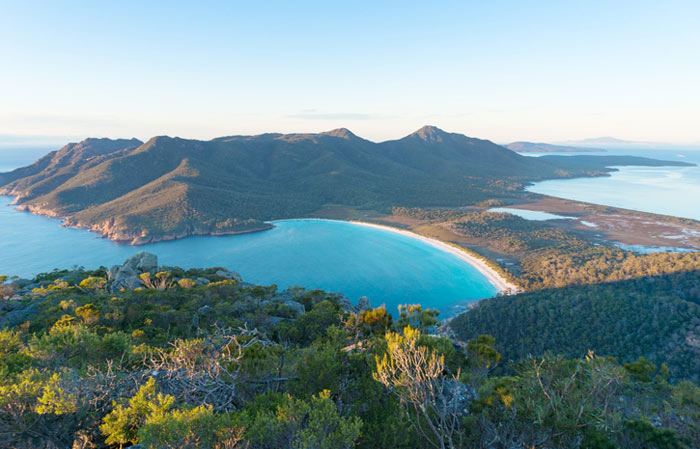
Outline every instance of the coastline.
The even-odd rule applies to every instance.
[[[472,266],[483,275],[487,278],[489,282],[497,288],[500,294],[511,294],[519,292],[519,288],[504,278],[482,260],[466,252],[439,240],[423,236],[414,232],[389,226],[366,222],[358,221],[346,221],[349,223],[396,233],[419,240],[423,242],[453,255]]]
[[[497,288],[499,294],[513,294],[522,291],[518,287],[504,278],[497,272],[486,264],[483,260],[447,243],[406,230],[390,226],[355,220],[338,220],[322,218],[309,218],[281,219],[268,222],[272,223],[291,220],[302,220],[325,221],[346,223],[378,229],[398,234],[415,239],[434,247],[442,251],[449,253],[472,266],[478,271],[493,285]]]
[[[165,234],[158,236],[149,236],[145,238],[141,236],[138,232],[131,234],[127,231],[111,231],[107,223],[91,225],[73,221],[72,217],[61,215],[49,209],[45,209],[35,206],[21,205],[17,205],[18,197],[6,194],[0,191],[0,197],[6,197],[11,199],[12,201],[4,206],[10,207],[19,212],[23,212],[42,217],[59,220],[59,226],[67,228],[84,230],[93,233],[98,234],[98,238],[102,238],[107,239],[117,244],[127,245],[136,247],[153,243],[173,241],[188,237],[205,236],[223,236],[243,234],[265,231],[274,228],[274,225],[267,222],[261,222],[260,226],[254,227],[249,229],[222,231],[212,231],[204,229],[197,229],[177,234]]]
[[[511,294],[521,291],[517,286],[507,280],[492,268],[487,265],[483,260],[447,243],[406,230],[390,226],[354,220],[335,220],[331,219],[306,217],[307,218],[296,218],[292,220],[310,220],[343,222],[382,230],[399,234],[419,240],[440,250],[449,253],[472,266],[484,276],[497,290],[499,294]],[[61,226],[81,229],[99,234],[102,238],[106,238],[116,243],[137,246],[164,241],[170,241],[192,236],[203,236],[207,235],[216,236],[235,235],[265,231],[274,228],[274,223],[291,219],[272,220],[264,223],[265,226],[238,231],[200,232],[193,232],[177,235],[160,236],[159,238],[150,237],[147,241],[134,236],[126,238],[114,238],[118,236],[106,232],[98,226],[86,226],[79,223],[71,223],[68,217],[62,217],[49,211],[18,206],[14,209],[35,215],[62,220]]]

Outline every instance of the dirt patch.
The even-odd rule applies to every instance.
[[[591,238],[610,241],[632,246],[636,245],[680,248],[700,250],[700,222],[693,220],[654,214],[551,197],[545,197],[533,202],[523,203],[510,206],[514,208],[552,213],[572,216],[577,218],[572,220],[556,220],[547,222],[563,229],[582,231],[588,234]]]
[[[383,216],[386,215],[374,210],[359,209],[347,206],[339,205],[327,205],[309,214],[307,218],[320,218],[340,220],[365,220]]]

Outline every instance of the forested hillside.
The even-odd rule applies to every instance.
[[[700,381],[700,270],[658,276],[644,277],[618,282],[542,290],[511,296],[503,296],[481,301],[477,306],[452,320],[450,326],[460,339],[468,339],[485,332],[491,333],[499,341],[498,348],[506,358],[516,360],[529,355],[541,355],[548,351],[571,357],[590,349],[599,355],[612,356],[621,362],[632,362],[643,356],[659,366],[663,364],[667,366],[672,379],[690,379],[696,382]]]
[[[621,249],[607,242],[593,241],[585,234],[563,230],[544,221],[529,220],[507,213],[448,209],[393,208],[394,215],[420,219],[440,228],[447,229],[462,240],[463,246],[487,250],[491,261],[500,257],[508,257],[514,262],[499,265],[491,262],[504,276],[526,290],[601,283],[696,270],[700,270],[700,252],[677,253],[663,252],[639,254]]]
[[[434,334],[437,313],[414,305],[402,309],[395,319],[383,308],[355,305],[340,295],[300,289],[278,291],[276,287],[246,284],[237,274],[221,268],[183,270],[175,267],[157,267],[151,256],[141,255],[111,269],[54,271],[29,280],[0,283],[0,448],[121,448],[138,444],[143,448],[306,448],[621,448],[696,448],[700,446],[700,387],[688,381],[676,382],[679,359],[668,357],[669,368],[641,359],[622,364],[604,356],[622,335],[620,350],[629,350],[633,338],[649,348],[653,337],[669,351],[681,342],[669,337],[689,328],[681,322],[696,313],[697,305],[679,298],[668,303],[684,314],[667,314],[663,291],[681,289],[688,298],[697,293],[696,278],[666,279],[646,287],[648,281],[614,287],[599,286],[587,296],[583,287],[551,294],[551,311],[568,310],[567,297],[599,296],[605,288],[616,288],[606,296],[638,299],[652,292],[652,300],[638,304],[620,302],[598,309],[590,298],[568,316],[582,341],[567,348],[569,358],[551,355],[517,358],[513,349],[540,339],[560,352],[562,340],[550,337],[533,321],[537,315],[520,308],[518,324],[507,313],[484,323],[462,349]],[[647,337],[650,327],[642,327],[625,340],[626,333],[650,315],[635,316],[654,305],[661,331]],[[607,344],[594,355],[585,344],[595,330]],[[526,296],[493,299],[500,302],[525,303]],[[548,323],[556,334],[563,321],[551,317]],[[629,323],[612,321],[626,308]],[[488,300],[475,313],[490,307]],[[640,288],[640,297],[629,292]]]
[[[524,185],[532,181],[553,178],[602,175],[611,170],[605,166],[615,164],[682,164],[633,157],[584,159],[528,158],[488,141],[445,132],[433,127],[425,127],[402,139],[373,144],[344,129],[318,134],[272,134],[225,137],[206,142],[161,136],[144,143],[134,140],[89,139],[79,144],[71,144],[27,167],[0,175],[0,193],[13,196],[21,208],[37,213],[68,218],[65,224],[93,229],[112,239],[138,244],[196,234],[221,234],[268,228],[264,220],[305,217],[329,203],[388,212],[392,206],[457,207],[497,198],[513,198],[519,196]]]

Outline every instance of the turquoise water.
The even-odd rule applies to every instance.
[[[438,307],[444,316],[452,315],[467,303],[497,294],[496,288],[473,267],[454,256],[417,239],[386,231],[344,222],[317,220],[292,220],[276,222],[274,229],[255,233],[221,237],[202,236],[135,247],[116,244],[87,231],[61,227],[58,220],[37,216],[5,206],[12,199],[0,196],[0,225],[3,235],[0,245],[0,273],[28,277],[36,273],[80,265],[89,268],[119,264],[140,249],[158,254],[161,264],[188,267],[222,266],[239,272],[247,282],[268,285],[273,283],[282,288],[295,285],[340,292],[355,300],[361,296],[368,296],[373,305],[386,304],[388,310],[395,313],[397,305],[405,303],[420,303],[427,307]]]
[[[567,179],[569,180],[551,180],[536,183],[527,190],[537,193],[581,201],[648,212],[700,220],[700,166],[694,167],[621,167],[609,177]],[[628,149],[626,150],[611,150],[606,153],[586,153],[592,155],[635,155],[660,159],[688,162],[700,165],[700,150],[670,150]]]

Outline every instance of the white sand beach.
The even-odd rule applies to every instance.
[[[420,235],[410,231],[390,226],[354,220],[338,220],[323,218],[302,218],[297,220],[332,221],[343,222],[387,231],[404,235],[421,241],[453,255],[476,268],[481,274],[485,276],[490,283],[496,287],[499,293],[504,294],[511,294],[521,292],[518,287],[504,278],[496,271],[487,265],[483,260],[468,253],[456,247],[438,240]],[[277,221],[286,221],[284,220],[275,220],[269,222],[273,224]]]
[[[492,268],[487,265],[484,261],[468,253],[446,243],[405,230],[389,226],[359,221],[350,221],[350,223],[384,230],[420,240],[439,249],[450,253],[473,266],[481,273],[498,289],[499,293],[508,294],[519,292],[519,288],[504,278]]]

